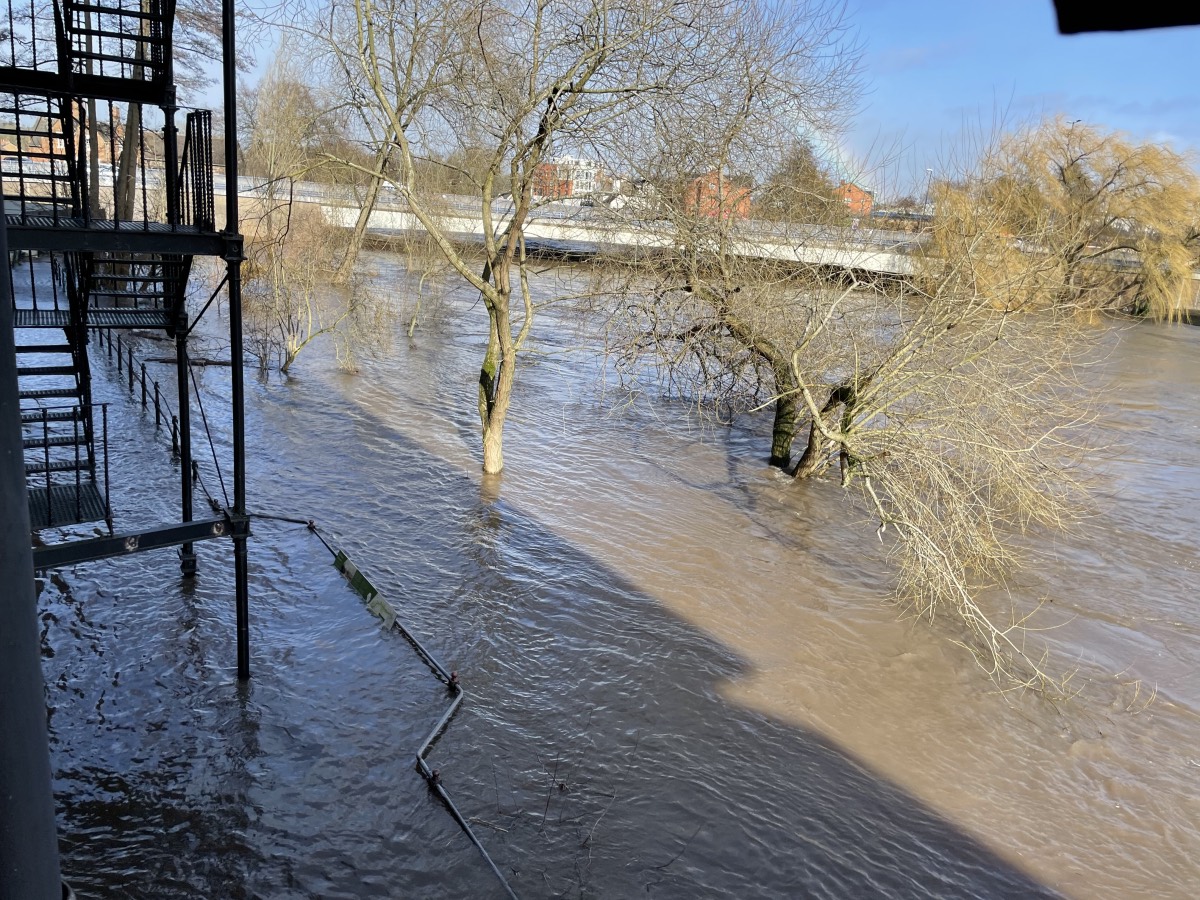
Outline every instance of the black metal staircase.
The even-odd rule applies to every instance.
[[[80,214],[80,197],[73,129],[69,114],[70,102],[62,97],[9,94],[0,94],[0,144],[3,154],[0,170],[3,174],[5,207],[10,222],[42,221],[53,224]]]
[[[89,329],[154,329],[176,334],[187,325],[185,302],[193,254],[225,255],[226,242],[215,230],[210,113],[188,113],[182,155],[177,146],[171,52],[176,0],[11,0],[7,35],[0,29],[0,179],[8,234],[21,417],[33,528],[106,519],[112,528],[106,468],[106,409],[92,404],[88,346]],[[148,106],[156,107],[162,130],[150,131],[145,125]],[[186,405],[186,378],[180,378],[181,405]],[[63,337],[46,340],[47,328]],[[190,502],[185,501],[184,519],[190,519]]]
[[[188,115],[185,164],[179,165],[172,58],[175,0],[8,0],[0,13],[0,251],[8,264],[0,278],[0,519],[0,575],[4,645],[0,658],[0,754],[9,764],[0,767],[0,856],[22,864],[0,866],[0,896],[58,897],[61,885],[40,674],[34,573],[166,548],[178,549],[183,577],[196,573],[195,542],[226,537],[232,538],[238,678],[249,678],[249,591],[240,266],[242,250],[236,190],[225,198],[226,231],[215,230],[211,140],[207,114]],[[178,424],[172,428],[178,463],[179,507],[164,517],[143,503],[128,506],[154,518],[113,530],[107,461],[110,439],[107,406],[93,403],[88,334],[110,336],[118,328],[157,328],[175,334]],[[233,501],[198,520],[193,514],[187,315],[183,302],[193,254],[223,259],[229,328]],[[225,159],[228,184],[237,185],[235,0],[220,0]],[[108,530],[81,531],[79,524],[103,521]],[[138,440],[139,434],[116,434],[114,440]]]
[[[88,300],[85,315],[87,326],[105,328],[146,328],[169,329],[177,323],[182,312],[191,263],[191,256],[108,252],[87,255],[82,274],[83,288]]]
[[[172,59],[176,0],[7,0],[7,24],[0,20],[0,236],[8,241],[8,285],[0,278],[5,338],[15,338],[2,363],[17,401],[0,409],[14,441],[19,423],[32,528],[106,521],[109,533],[83,537],[71,529],[35,536],[34,566],[44,570],[159,548],[178,547],[183,575],[196,573],[195,542],[229,536],[234,545],[239,677],[248,677],[248,575],[240,268],[243,255],[236,190],[225,195],[225,230],[217,231],[210,114],[189,111],[184,135],[179,134]],[[102,335],[106,344],[113,329],[164,331],[175,340],[177,415],[171,424],[180,488],[177,518],[114,533],[107,475],[108,445],[136,436],[109,432],[106,406],[93,402],[88,336]],[[229,325],[233,498],[224,509],[214,500],[212,517],[194,517],[192,442],[187,287],[196,254],[223,260]],[[234,2],[220,0],[226,183],[237,185]],[[16,460],[5,461],[16,475]]]

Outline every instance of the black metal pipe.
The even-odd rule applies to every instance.
[[[186,327],[176,329],[176,360],[179,404],[177,449],[180,461],[181,485],[181,521],[185,523],[193,521],[193,484],[191,442],[188,354],[186,338]],[[186,578],[196,574],[196,557],[191,543],[181,545],[180,556],[181,571]]]
[[[146,372],[146,365],[143,361],[140,365],[141,391],[141,405],[143,409],[147,409],[148,399],[147,379]]]
[[[163,131],[164,153],[165,160],[164,175],[166,182],[167,221],[173,227],[180,225],[179,192],[179,167],[177,141],[177,130],[175,119],[177,110],[176,101],[176,89],[173,83],[169,85],[167,97],[167,102],[162,108],[165,119]]]
[[[110,534],[113,530],[113,519],[110,498],[109,454],[108,435],[107,404],[101,404],[102,418],[102,443],[103,453],[105,521]]]
[[[155,420],[156,430],[160,425],[161,411],[160,388],[158,381],[154,381],[154,398]]]
[[[234,0],[222,0],[223,71],[225,136],[226,210],[225,228],[230,330],[234,506],[233,513],[237,518],[246,516],[246,482],[242,308],[241,285],[242,240],[239,231],[237,145],[237,86]],[[249,658],[247,529],[239,528],[234,533],[236,603],[238,655],[238,677],[243,680],[250,677]]]
[[[134,371],[133,348],[131,343],[127,349],[128,389],[132,396],[134,388]]]
[[[7,273],[0,273],[0,509],[7,511],[0,518],[0,594],[0,842],[0,897],[57,900],[62,896],[40,644],[20,416],[13,329],[11,283]],[[0,260],[8,256],[6,226],[0,218]]]

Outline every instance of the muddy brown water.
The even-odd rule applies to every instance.
[[[1200,550],[1200,329],[1146,326],[1107,333],[1110,355],[1096,375],[1111,385],[1097,511],[1077,533],[1056,540],[1018,590],[1048,599],[1046,643],[1082,694],[1056,707],[1029,696],[1000,697],[946,630],[908,621],[886,604],[887,570],[872,531],[832,482],[797,487],[764,466],[762,421],[709,429],[661,402],[622,408],[599,396],[595,362],[571,330],[549,320],[529,364],[507,432],[504,476],[481,478],[471,401],[484,316],[468,296],[449,296],[435,321],[350,376],[308,350],[291,381],[249,381],[250,504],[257,510],[314,518],[384,590],[407,622],[464,681],[468,701],[431,756],[449,790],[520,897],[956,897],[1189,898],[1200,895]],[[447,695],[397,634],[382,632],[303,527],[259,520],[252,545],[252,681],[235,682],[230,548],[205,544],[196,582],[182,583],[171,553],[56,572],[40,595],[64,870],[83,897],[464,898],[503,896],[491,873],[415,772],[411,755],[444,707]],[[112,401],[118,528],[170,515],[175,477],[163,439],[102,362],[96,365],[99,398]],[[209,420],[223,418],[228,371],[198,371]],[[381,283],[406,288],[393,259],[376,257]],[[206,443],[196,449],[208,488],[221,491]],[[216,429],[216,454],[227,466],[228,434]]]

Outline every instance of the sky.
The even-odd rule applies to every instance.
[[[848,0],[848,15],[862,45],[865,91],[856,117],[838,145],[845,170],[858,170],[860,180],[888,197],[922,191],[927,167],[941,172],[963,134],[1001,122],[1006,130],[1055,113],[1148,141],[1168,143],[1179,152],[1200,152],[1200,80],[1196,76],[1200,50],[1200,27],[1063,36],[1058,33],[1052,0]]]

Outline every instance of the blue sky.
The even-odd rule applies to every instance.
[[[1139,139],[1166,142],[1181,152],[1200,150],[1200,27],[1059,36],[1051,0],[849,0],[849,13],[863,46],[865,92],[859,113],[841,143],[848,156],[873,160],[900,157],[890,174],[868,173],[862,179],[889,195],[923,181],[926,166],[937,169],[964,128],[977,129],[1000,118],[1013,125],[1057,113],[1103,127],[1124,131]]]

